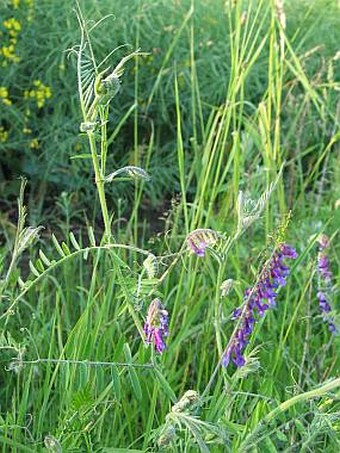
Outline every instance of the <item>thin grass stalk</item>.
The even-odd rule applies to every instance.
[[[185,160],[183,142],[182,133],[180,105],[180,99],[178,87],[177,73],[175,71],[175,100],[176,106],[177,128],[177,150],[179,173],[181,189],[181,203],[184,214],[185,226],[185,234],[189,234],[189,219],[187,202],[186,197],[185,169]]]

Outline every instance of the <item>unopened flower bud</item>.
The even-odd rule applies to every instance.
[[[234,282],[234,280],[232,279],[228,279],[223,281],[220,287],[221,295],[221,297],[224,297],[228,295],[233,286]]]
[[[177,403],[172,406],[172,412],[183,412],[191,409],[199,400],[199,395],[196,391],[192,390],[187,390],[182,397]]]
[[[116,96],[120,89],[120,81],[118,76],[113,72],[108,76],[104,79],[99,79],[96,84],[95,88],[98,99],[100,105],[105,105],[109,102]]]

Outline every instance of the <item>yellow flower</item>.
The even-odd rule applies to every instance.
[[[51,87],[45,87],[45,94],[46,98],[50,98],[52,96],[52,92],[50,88]]]
[[[14,9],[17,9],[20,5],[20,0],[11,0],[11,4]]]
[[[0,97],[3,98],[8,98],[8,89],[6,87],[0,86]]]
[[[6,87],[0,86],[0,100],[1,100],[3,104],[8,106],[12,104],[12,102],[8,97],[8,89]]]
[[[0,126],[0,143],[5,143],[8,139],[8,131],[5,130],[3,126]]]
[[[21,30],[21,23],[13,17],[5,20],[1,23],[7,30],[7,36],[3,43],[7,45],[3,45],[0,49],[0,56],[4,56],[4,61],[1,62],[1,66],[5,67],[10,63],[8,62],[16,63],[20,61],[19,57],[15,52],[15,45],[17,42],[17,37]],[[15,9],[19,5],[18,1],[13,0],[12,4]]]
[[[9,30],[13,30],[17,32],[19,32],[21,29],[21,23],[14,18],[13,17],[4,21],[3,22],[4,27],[8,29]]]
[[[39,141],[35,138],[31,140],[30,143],[30,148],[32,149],[36,149],[40,147]]]
[[[34,80],[33,83],[34,88],[30,90],[25,90],[24,93],[24,98],[26,99],[31,98],[36,100],[38,108],[42,108],[45,104],[47,98],[48,100],[52,95],[52,93],[51,88],[45,85],[39,80]]]
[[[9,47],[3,46],[0,50],[0,55],[2,54],[4,57],[6,59],[13,62],[19,62],[20,60],[20,59],[14,52],[14,47],[12,43]]]

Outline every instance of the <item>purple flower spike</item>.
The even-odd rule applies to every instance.
[[[145,340],[146,344],[151,344],[153,342],[155,350],[161,354],[166,348],[164,337],[169,336],[169,329],[168,327],[169,319],[167,310],[165,310],[159,298],[155,298],[150,304],[148,310],[147,318],[144,326]]]
[[[237,319],[240,324],[233,338],[227,348],[222,358],[222,366],[227,367],[231,359],[237,367],[241,367],[245,365],[245,359],[243,355],[243,351],[249,341],[249,338],[253,331],[257,320],[256,313],[261,319],[269,308],[275,307],[278,287],[286,285],[286,279],[289,274],[289,269],[284,263],[284,259],[295,259],[298,255],[294,248],[286,244],[280,244],[277,251],[273,256],[269,263],[268,268],[263,271],[259,280],[253,289],[249,288],[245,291],[244,300],[245,305],[234,310],[232,319]]]
[[[319,251],[317,259],[317,263],[318,285],[317,297],[319,304],[320,311],[324,322],[328,324],[328,328],[332,334],[337,334],[338,330],[334,322],[334,319],[331,313],[332,309],[330,302],[332,291],[332,272],[331,272],[329,259],[326,253],[326,251],[330,244],[329,238],[325,234],[321,234],[318,240],[319,244]]]
[[[334,318],[329,314],[332,310],[326,294],[322,291],[318,291],[317,294],[317,298],[319,302],[319,306],[323,319],[324,322],[326,322],[331,333],[335,334],[337,333],[337,329],[334,323]]]
[[[326,294],[321,291],[318,291],[317,296],[317,297],[319,301],[320,310],[324,313],[327,313],[331,311],[331,308],[327,300]]]
[[[287,258],[296,259],[298,255],[295,249],[289,245],[287,244],[281,244],[279,248],[280,249],[282,254]]]
[[[155,348],[160,354],[165,350],[166,346],[164,341],[163,340],[161,329],[157,328],[155,328],[154,331],[153,336],[154,334],[154,342]]]
[[[330,269],[330,265],[329,260],[326,254],[321,252],[319,252],[318,257],[318,270],[322,279],[326,281],[330,281],[332,277],[332,273]]]

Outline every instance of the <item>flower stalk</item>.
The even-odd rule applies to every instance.
[[[95,181],[99,198],[104,225],[105,231],[105,242],[111,242],[112,238],[110,218],[107,205],[104,184],[104,176],[101,171],[99,161],[97,154],[94,132],[92,131],[88,131],[87,134],[90,146],[91,153],[94,172],[95,174]]]
[[[222,366],[227,367],[231,359],[237,367],[241,367],[245,365],[246,361],[243,355],[243,351],[248,343],[258,317],[262,318],[268,309],[275,307],[276,303],[277,291],[280,286],[285,286],[287,278],[289,274],[289,269],[284,262],[287,259],[294,259],[298,256],[294,248],[284,243],[278,246],[278,250],[273,254],[267,266],[265,266],[257,282],[252,289],[250,288],[245,291],[245,299],[243,308],[234,309],[233,319],[238,319],[239,321],[230,341],[223,355]]]

